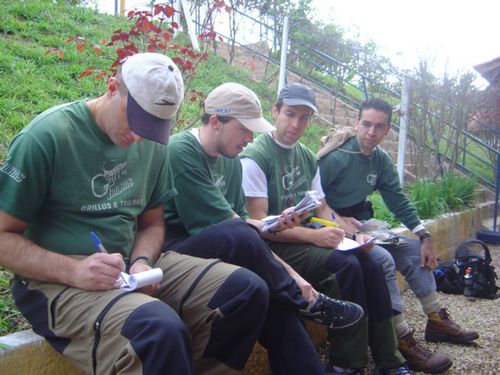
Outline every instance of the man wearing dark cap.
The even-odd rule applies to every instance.
[[[330,348],[328,369],[330,374],[361,374],[368,363],[367,353],[369,344],[379,374],[409,374],[405,361],[398,349],[392,321],[391,305],[382,269],[367,254],[368,247],[350,254],[335,250],[343,239],[344,231],[331,225],[318,228],[302,225],[279,233],[269,239],[269,245],[278,256],[288,263],[318,290],[331,297],[340,298],[360,304],[366,312],[365,317],[358,324],[339,330],[330,330]],[[333,211],[326,204],[321,186],[317,158],[308,148],[299,142],[312,116],[317,110],[314,92],[302,83],[287,84],[281,91],[273,108],[273,116],[276,130],[259,136],[242,154],[241,161],[243,168],[243,187],[247,200],[247,208],[251,218],[258,219],[271,215],[299,202],[308,190],[317,190],[322,205],[314,211],[314,217],[331,222]]]
[[[269,292],[263,280],[248,270],[214,260],[206,260],[172,252],[160,253],[164,235],[163,204],[175,194],[175,189],[166,190],[167,170],[166,149],[173,116],[182,102],[184,89],[181,73],[168,56],[152,53],[140,53],[126,59],[116,76],[109,78],[106,92],[98,98],[65,104],[49,109],[38,116],[14,138],[0,172],[0,264],[13,272],[12,293],[17,306],[36,332],[44,337],[58,351],[87,373],[96,374],[150,375],[161,374],[236,374],[251,351],[261,329],[267,312]],[[159,282],[132,293],[122,290],[121,272],[126,270],[130,275],[153,268],[160,268],[164,275]],[[96,251],[89,232],[97,233],[103,240]],[[236,363],[228,354],[229,349],[237,351],[241,357]]]
[[[165,220],[167,225],[165,249],[174,249],[182,253],[207,258],[218,258],[226,262],[246,267],[262,277],[270,291],[269,308],[259,341],[267,350],[273,374],[281,375],[324,374],[324,370],[299,316],[336,329],[354,324],[362,317],[362,310],[358,305],[331,299],[318,293],[288,265],[276,257],[261,238],[274,236],[262,231],[263,223],[259,220],[247,219],[246,204],[241,185],[241,168],[238,155],[253,138],[253,132],[268,132],[275,128],[263,118],[259,100],[253,91],[238,83],[225,83],[211,91],[205,101],[202,127],[188,130],[172,136],[168,158],[172,173],[171,177],[179,194],[165,205]],[[277,231],[287,228],[300,221],[296,214],[290,218],[284,213]],[[234,348],[228,355],[238,355]]]

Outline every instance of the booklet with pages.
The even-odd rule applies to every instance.
[[[163,277],[163,271],[159,268],[155,268],[145,271],[130,275],[124,272],[121,273],[121,279],[123,283],[120,288],[127,291],[132,291],[161,281]]]
[[[312,191],[307,191],[303,199],[295,206],[295,210],[299,215],[305,212],[316,208],[320,206],[320,202],[318,198],[318,193],[314,190]],[[264,227],[262,228],[262,232],[268,231],[276,228],[279,224],[279,219],[280,215],[274,215],[266,217],[262,220],[264,223]]]

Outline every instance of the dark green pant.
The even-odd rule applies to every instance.
[[[364,308],[366,317],[356,325],[340,330],[330,330],[329,337],[331,342],[330,361],[334,365],[346,368],[355,368],[366,367],[368,360],[367,347],[370,345],[375,363],[379,367],[387,368],[401,366],[405,361],[398,349],[398,344],[392,321],[392,308],[382,269],[366,253],[350,254],[305,244],[290,244],[270,242],[270,246],[276,254],[291,266],[303,277],[312,284],[314,288],[330,297],[355,302]]]

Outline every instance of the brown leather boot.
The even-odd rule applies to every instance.
[[[445,308],[441,308],[438,312],[429,314],[426,326],[425,335],[425,340],[435,342],[444,341],[454,343],[468,343],[480,337],[476,331],[462,328],[458,324],[454,322],[448,314]]]
[[[413,335],[413,330],[405,336],[399,339],[399,350],[407,361],[408,366],[411,370],[434,374],[438,374],[444,372],[452,366],[452,361],[445,355],[438,353],[434,353],[418,344]]]

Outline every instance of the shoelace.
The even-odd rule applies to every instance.
[[[451,326],[454,328],[459,330],[460,328],[460,326],[456,323],[453,320],[447,310],[443,308],[443,309],[440,310],[439,314],[441,319],[443,320],[447,320],[449,321]]]
[[[344,315],[346,308],[346,303],[342,301],[339,301],[335,304],[333,304],[333,309],[335,314],[332,318],[334,319],[332,320],[342,320],[344,319]],[[326,304],[324,295],[320,294],[319,299],[318,297],[318,302],[322,316],[324,316],[328,315],[327,311],[328,310],[324,308]]]
[[[414,330],[409,334],[409,339],[408,337],[407,341],[409,344],[409,346],[413,348],[417,353],[418,354],[422,356],[427,360],[428,359],[432,356],[432,352],[429,350],[417,344],[417,343],[413,335],[414,331]]]

